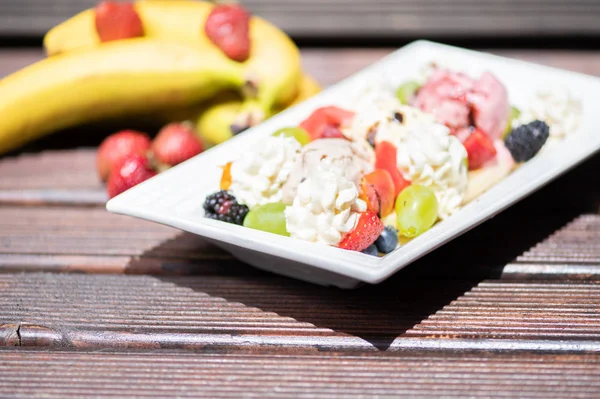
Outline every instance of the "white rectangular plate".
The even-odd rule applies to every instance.
[[[600,79],[589,76],[425,41],[416,41],[396,51],[385,58],[301,104],[287,110],[259,125],[131,189],[109,201],[106,206],[109,211],[137,217],[172,226],[201,236],[245,262],[256,267],[318,284],[352,288],[363,282],[374,284],[380,282],[410,263],[497,214],[582,161],[600,149],[600,135],[595,126],[598,122],[596,112],[600,110]],[[557,148],[540,154],[446,220],[437,224],[427,232],[382,258],[288,238],[204,218],[202,206],[205,196],[218,190],[221,173],[220,166],[233,159],[255,142],[271,134],[279,128],[298,124],[319,106],[339,103],[359,86],[386,77],[393,86],[418,76],[424,65],[433,61],[443,66],[477,76],[487,69],[495,74],[508,89],[511,104],[524,108],[537,90],[555,86],[567,87],[573,96],[580,100],[583,106],[583,115],[579,131],[571,135]]]

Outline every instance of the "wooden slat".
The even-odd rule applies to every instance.
[[[35,271],[144,274],[175,274],[264,274],[235,260],[227,253],[207,243],[200,237],[161,225],[124,216],[111,214],[100,208],[46,207],[0,206],[0,272]],[[502,218],[493,219],[404,269],[400,276],[419,277],[434,275],[448,278],[487,278],[494,277],[531,279],[568,277],[574,279],[600,278],[600,254],[595,247],[596,235],[589,236],[590,248],[579,248],[579,256],[568,262],[546,262],[540,267],[540,260],[558,256],[565,252],[559,247],[541,247],[536,258],[516,257],[572,219],[569,213],[555,213],[520,234],[514,233],[514,226],[519,224],[525,213],[532,221],[548,212],[543,208],[535,210],[538,202],[535,195],[531,200],[522,202],[503,214]],[[568,238],[573,228],[574,237],[585,240],[578,228],[581,222],[575,222],[560,233]],[[489,237],[495,234],[507,235],[501,246],[495,246]],[[594,226],[600,224],[600,216],[589,215],[582,218]],[[468,257],[461,256],[468,247]],[[544,191],[537,195],[544,197]]]
[[[19,344],[23,346],[68,346],[82,348],[116,347],[125,348],[208,348],[235,349],[302,348],[309,351],[346,350],[460,349],[550,351],[592,350],[600,345],[600,285],[591,283],[539,282],[514,283],[491,280],[483,282],[471,289],[476,281],[393,279],[379,286],[352,291],[335,290],[275,277],[226,277],[214,276],[160,279],[146,276],[104,276],[45,274],[0,275],[0,325],[18,325]]]
[[[600,14],[600,6],[594,0],[579,0],[568,2],[557,0],[544,1],[536,0],[513,1],[499,0],[480,2],[473,0],[464,0],[451,2],[408,0],[368,2],[353,0],[302,1],[292,0],[244,0],[244,5],[253,12],[271,21],[292,35],[298,37],[341,37],[417,35],[491,36],[506,35],[599,34],[598,25],[594,22]],[[93,0],[1,0],[0,5],[0,35],[13,35],[40,36],[53,26],[80,11],[97,3]]]
[[[595,355],[522,355],[436,353],[403,353],[393,356],[328,354],[316,355],[288,354],[284,355],[262,354],[221,354],[178,352],[130,352],[16,351],[0,351],[0,395],[34,398],[41,397],[195,397],[214,398],[227,397],[272,398],[308,397],[312,398],[417,397],[522,397],[539,398],[594,397],[600,389],[600,357]]]

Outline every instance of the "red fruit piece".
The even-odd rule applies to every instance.
[[[111,1],[103,1],[95,7],[95,27],[101,42],[106,42],[116,40],[125,39],[144,36],[144,30],[142,22],[132,3],[119,3]]]
[[[375,169],[382,169],[388,171],[394,184],[394,193],[396,197],[403,189],[411,184],[411,182],[405,179],[402,175],[397,166],[397,148],[391,143],[387,141],[381,141],[376,145],[375,152]]]
[[[468,155],[469,165],[469,170],[473,170],[481,168],[485,163],[493,159],[496,155],[497,151],[492,140],[488,136],[476,128],[467,139],[463,143]]]
[[[396,196],[395,195],[395,186],[391,176],[388,171],[381,169],[377,169],[362,178],[361,185],[362,192],[366,198],[367,205],[369,210],[377,214],[381,217],[385,217],[393,211]]]
[[[321,138],[325,138],[325,134],[331,134],[331,129],[327,128],[335,128],[339,133],[343,138],[343,136],[339,130],[340,127],[347,127],[351,124],[354,117],[354,112],[348,111],[338,107],[332,106],[317,108],[309,117],[300,124],[300,127],[307,131],[312,141]]]
[[[333,126],[327,125],[323,130],[323,131],[320,138],[338,138],[347,139],[339,129],[339,128]]]
[[[171,123],[162,128],[152,143],[152,150],[157,161],[164,164],[173,166],[185,161],[194,156],[200,154],[203,150],[203,146],[192,127],[184,123]]]
[[[339,248],[356,251],[362,251],[374,243],[384,229],[384,226],[382,222],[375,213],[368,211],[360,214],[356,227],[351,231],[345,235],[338,246]]]
[[[156,175],[156,172],[150,167],[148,158],[145,155],[133,154],[126,158],[112,169],[107,185],[107,192],[110,199],[140,183]]]
[[[99,177],[102,181],[106,181],[114,165],[120,162],[126,157],[133,154],[145,155],[149,150],[151,146],[151,141],[149,136],[144,133],[132,130],[123,130],[107,137],[101,144],[98,150],[96,163]]]
[[[226,54],[231,59],[240,62],[246,61],[250,54],[250,36],[249,27],[251,15],[240,5],[236,4],[223,4],[215,6],[209,15],[205,24],[205,32],[208,38]]]

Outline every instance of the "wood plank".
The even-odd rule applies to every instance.
[[[168,351],[155,352],[145,351],[124,352],[112,351],[92,352],[88,351],[0,350],[0,395],[34,398],[51,396],[62,397],[114,397],[133,396],[143,398],[166,397],[207,397],[285,398],[296,397],[324,398],[405,397],[521,397],[540,398],[593,397],[600,388],[600,356],[591,354],[565,355],[548,354],[540,355],[437,352],[418,352],[400,353],[395,356],[331,354],[310,355],[304,354],[249,354],[203,353]]]
[[[376,8],[369,2],[354,0],[301,1],[291,0],[245,0],[244,5],[250,10],[274,23],[295,37],[352,37],[363,36],[386,37],[435,35],[496,37],[501,36],[599,34],[598,27],[595,21],[600,14],[600,5],[592,0],[576,0],[567,3],[559,0],[524,0],[520,1],[490,0],[483,2],[468,0],[445,2],[430,0],[398,0],[378,1]],[[0,4],[0,35],[41,36],[50,28],[86,8],[98,3],[93,0],[66,0],[56,1],[16,0],[2,0]]]
[[[299,349],[311,351],[364,351],[417,349],[527,351],[592,351],[600,345],[600,284],[580,282],[510,282],[496,280],[474,281],[394,278],[380,285],[349,291],[320,287],[278,277],[218,276],[158,278],[146,276],[126,276],[58,274],[0,275],[0,324],[17,325],[21,346],[96,348],[146,348],[199,349],[208,348],[228,350]]]

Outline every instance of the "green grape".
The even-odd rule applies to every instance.
[[[403,104],[409,104],[410,99],[419,88],[420,84],[415,81],[408,81],[399,86],[396,91],[396,96],[399,101]]]
[[[509,116],[507,127],[504,134],[505,138],[512,130],[512,124],[514,120],[518,119],[521,114],[521,111],[517,108],[513,106],[511,106]]]
[[[398,195],[395,205],[399,232],[406,237],[413,238],[423,233],[433,226],[438,217],[438,201],[433,191],[427,187],[413,184],[407,187]]]
[[[299,127],[286,127],[281,129],[280,129],[274,133],[273,132],[273,136],[279,136],[283,135],[285,137],[293,137],[303,146],[310,142],[310,137],[307,132],[303,129]]]
[[[250,210],[244,219],[243,226],[250,228],[272,233],[285,236],[289,236],[286,227],[286,222],[284,212],[286,205],[282,203],[268,203],[270,204],[258,205]]]

